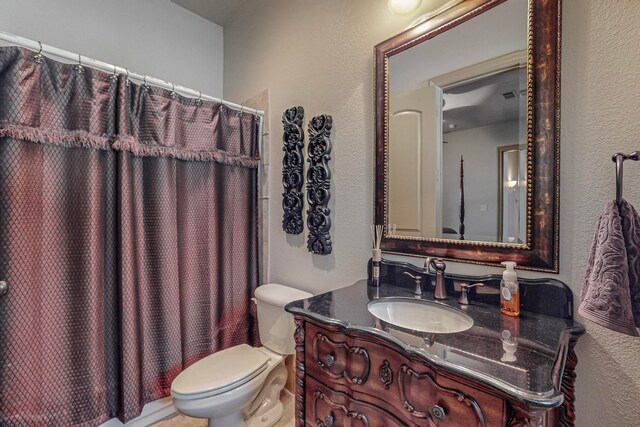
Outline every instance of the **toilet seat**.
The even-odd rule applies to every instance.
[[[241,344],[215,353],[200,360],[185,370],[174,379],[171,389],[172,397],[183,399],[199,399],[217,395],[236,388],[252,380],[266,370],[271,358],[264,352],[245,344]]]

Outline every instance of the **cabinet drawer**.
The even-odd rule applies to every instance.
[[[306,425],[316,427],[407,427],[409,425],[397,419],[393,414],[371,404],[357,400],[344,393],[338,392],[307,376],[306,381],[306,409]]]
[[[307,373],[339,391],[347,393],[355,398],[384,408],[403,420],[409,420],[412,424],[430,426],[448,426],[483,427],[503,425],[506,407],[504,400],[437,374],[427,363],[413,361],[399,353],[397,349],[328,330],[308,321],[306,327],[305,365]]]

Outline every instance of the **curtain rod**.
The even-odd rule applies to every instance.
[[[81,55],[40,43],[23,37],[0,31],[0,40],[3,40],[11,44],[20,46],[37,52],[42,48],[42,53],[51,55],[76,63],[81,59],[83,65],[98,69],[102,71],[113,73],[124,74],[128,73],[129,78],[152,85],[181,93],[190,97],[217,102],[235,110],[239,110],[259,116],[260,120],[264,115],[264,111],[251,108],[227,101],[203,94],[200,92],[189,88],[173,84],[156,78],[135,73],[122,67],[110,64]]]

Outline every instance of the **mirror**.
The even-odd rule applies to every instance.
[[[388,252],[437,256],[469,262],[494,264],[507,259],[516,261],[521,267],[547,271],[557,271],[558,146],[559,88],[559,1],[529,0],[467,0],[451,2],[450,7],[420,24],[376,46],[376,90],[378,101],[376,108],[376,223],[387,225],[382,248]]]

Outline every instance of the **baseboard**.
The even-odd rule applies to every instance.
[[[149,403],[145,405],[140,416],[124,424],[116,418],[110,420],[100,425],[99,427],[146,427],[161,420],[170,416],[176,412],[171,397],[167,397]]]

